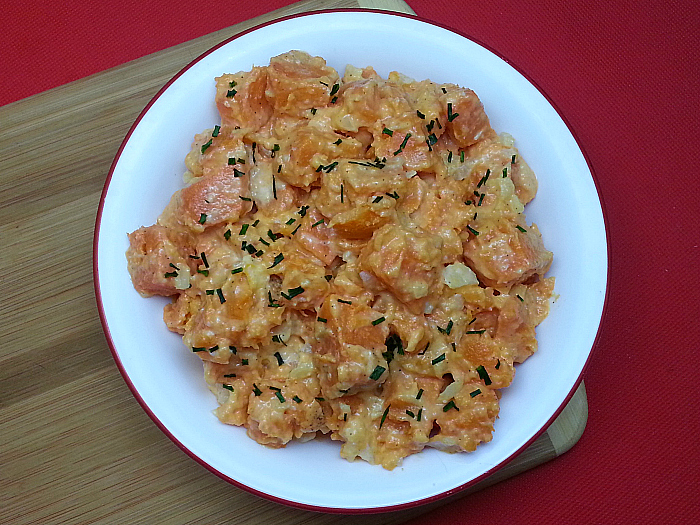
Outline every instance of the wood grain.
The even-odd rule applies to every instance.
[[[134,119],[164,83],[199,54],[236,33],[275,18],[309,10],[357,6],[413,13],[401,0],[308,0],[0,108],[0,267],[4,296],[0,311],[0,523],[118,523],[207,522],[293,524],[399,523],[446,501],[406,511],[370,516],[337,516],[292,509],[254,496],[226,483],[186,456],[154,425],[129,392],[110,355],[97,314],[92,279],[92,235],[100,194],[113,157]],[[583,385],[551,428],[514,461],[470,490],[481,488],[558,456],[575,443],[585,428],[587,409]]]

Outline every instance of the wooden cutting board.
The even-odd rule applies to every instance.
[[[400,0],[308,0],[0,108],[0,268],[4,294],[0,314],[0,523],[156,523],[174,520],[180,523],[352,524],[400,523],[448,500],[406,511],[367,516],[339,516],[292,509],[254,496],[219,479],[180,451],[151,421],[132,396],[113,361],[102,332],[96,308],[92,278],[92,235],[100,194],[113,157],[133,121],[159,88],[186,64],[217,43],[254,25],[290,14],[312,10],[345,7],[377,8],[414,13]],[[583,384],[559,417],[527,450],[500,471],[455,498],[514,475],[563,454],[578,440],[585,426],[588,411]]]

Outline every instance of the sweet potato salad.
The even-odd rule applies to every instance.
[[[156,223],[129,233],[128,268],[135,288],[142,296],[171,296],[163,320],[204,363],[204,379],[220,404],[214,413],[223,423],[245,427],[250,438],[271,448],[324,436],[341,443],[340,455],[349,461],[359,458],[390,469],[427,446],[449,452],[474,451],[479,443],[490,441],[499,408],[499,391],[513,381],[515,368],[538,348],[534,329],[548,314],[555,279],[544,277],[552,261],[536,225],[525,222],[524,206],[535,197],[538,182],[508,134],[494,132],[479,97],[467,87],[411,79],[393,71],[385,80],[371,68],[346,67],[343,78],[321,58],[295,50],[272,58],[267,66],[216,78],[216,101],[221,123],[197,135],[185,160],[184,188],[176,192]]]

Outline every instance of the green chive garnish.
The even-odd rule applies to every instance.
[[[411,133],[407,133],[398,150],[397,150],[392,154],[395,156],[402,152],[406,145],[408,140],[411,136]]]
[[[481,394],[481,390],[479,389],[473,390],[475,391],[470,392],[470,397],[474,398],[475,397],[480,394]]]
[[[239,233],[239,235],[245,235],[248,229],[249,225],[246,223],[247,224],[243,224]]]
[[[343,300],[341,299],[336,300],[340,303],[342,303],[350,305],[353,303],[350,301]]]
[[[416,110],[417,116],[422,119],[425,119],[425,115],[421,112],[418,110]]]
[[[241,177],[245,175],[245,173],[241,171],[236,168],[234,168],[234,177]]]
[[[453,408],[458,411],[459,411],[459,409],[456,405],[454,401],[455,400],[450,400],[443,408],[443,412],[446,412]]]
[[[485,329],[480,329],[482,330],[470,330],[465,333],[467,334],[483,334],[485,331]]]
[[[377,365],[374,370],[370,376],[370,379],[377,381],[386,370],[386,368],[379,365]]]
[[[382,132],[382,133],[387,135],[389,136],[393,136],[393,131],[385,127]]]
[[[206,278],[209,274],[209,271],[207,270],[202,270],[198,268],[197,269],[197,273],[203,274]]]
[[[231,274],[235,274],[243,272],[243,268],[241,267],[239,268],[238,268],[231,270]]]
[[[221,288],[217,288],[216,291],[217,294],[221,304],[225,303],[226,301]]]
[[[442,354],[431,361],[432,366],[433,365],[437,364],[446,359],[446,356],[444,352],[443,354]]]
[[[372,325],[375,326],[385,321],[385,317],[383,316],[379,318],[373,321],[372,320]]]
[[[251,202],[252,202],[252,199],[247,197],[239,196],[240,199],[244,201]]]
[[[389,404],[383,414],[380,422],[379,429],[382,427],[387,416],[389,411],[390,406]]]
[[[324,223],[324,219],[322,219],[318,221],[311,226],[313,228],[319,225]]]
[[[479,232],[473,228],[471,226],[467,225],[467,228],[473,235],[478,236],[479,234]]]
[[[484,382],[487,386],[491,384],[492,384],[492,382],[486,370],[483,365],[481,365],[476,368],[476,370],[479,376]]]
[[[294,395],[292,399],[298,404],[303,402],[303,401],[298,395]]]
[[[297,287],[292,289],[289,289],[286,295],[284,292],[281,294],[285,299],[289,300],[298,295],[299,295],[304,292],[304,288],[300,286]]]
[[[268,269],[270,269],[274,267],[280,263],[284,258],[284,255],[280,253],[280,254],[276,255],[274,260],[273,263]]]
[[[231,89],[227,91],[226,97],[229,98],[233,98],[237,92],[235,89]]]
[[[448,122],[452,122],[455,118],[459,116],[459,113],[453,113],[452,110],[452,103],[448,103],[447,106],[447,110]]]
[[[207,216],[205,213],[201,213],[198,223],[203,224],[206,222]]]
[[[262,393],[262,392],[254,382],[253,385],[253,392],[256,397],[261,395]]]
[[[212,144],[212,139],[211,139],[203,145],[201,147],[201,153],[204,153]]]
[[[226,384],[222,384],[222,387],[227,390],[232,391],[234,390],[233,386]]]
[[[280,366],[284,364],[284,361],[280,353],[279,352],[275,352],[274,355],[276,358],[279,366]]]
[[[199,352],[206,351],[206,348],[202,347],[193,347],[192,350],[194,352]]]
[[[418,392],[416,398],[417,400],[421,398],[423,394],[424,391],[421,387]]]
[[[326,318],[318,317],[317,316],[317,320],[318,322],[327,323],[327,319]]]
[[[178,273],[176,272],[166,272],[164,275],[165,278],[176,277],[178,276]]]
[[[216,125],[212,133],[212,137],[217,137],[219,134],[220,130],[220,126],[218,125]]]
[[[525,233],[526,231],[527,233],[527,230],[519,225],[516,225],[516,228],[520,231]]]

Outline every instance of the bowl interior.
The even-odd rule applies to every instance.
[[[567,126],[541,93],[505,61],[463,36],[414,18],[369,12],[330,12],[297,17],[266,25],[236,38],[194,61],[162,91],[140,118],[123,145],[107,183],[96,230],[96,286],[109,341],[126,379],[147,410],[184,449],[223,477],[271,498],[316,509],[374,509],[406,505],[432,498],[479,479],[518,452],[542,430],[576,387],[597,333],[604,300],[607,274],[607,251],[601,207],[589,167]],[[538,329],[539,352],[517,368],[513,385],[504,390],[492,442],[480,446],[475,453],[451,455],[431,450],[410,457],[392,472],[361,462],[348,463],[339,457],[339,445],[324,439],[279,450],[266,449],[247,437],[244,429],[222,425],[212,413],[217,403],[204,384],[201,363],[163,323],[161,310],[168,300],[160,298],[142,299],[133,288],[126,268],[127,233],[154,222],[174,192],[183,185],[184,158],[195,134],[218,123],[214,99],[214,76],[268,64],[270,57],[297,48],[322,57],[342,75],[345,65],[373,66],[382,77],[395,70],[414,78],[456,83],[473,89],[480,97],[495,129],[513,134],[518,148],[539,178],[539,195],[526,209],[527,220],[538,224],[547,247],[555,254],[550,274],[557,278],[551,314]]]

